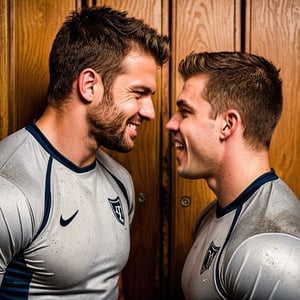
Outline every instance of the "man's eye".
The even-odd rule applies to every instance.
[[[180,111],[179,112],[182,116],[183,117],[189,116],[188,115],[189,112],[186,110],[182,108],[178,110]]]
[[[140,91],[136,91],[134,92],[137,98],[141,98],[144,94],[144,92]]]

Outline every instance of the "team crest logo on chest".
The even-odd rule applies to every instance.
[[[213,241],[212,241],[207,251],[202,265],[200,274],[202,274],[204,271],[208,270],[214,258],[218,252],[220,248],[215,245]]]
[[[123,225],[125,224],[124,214],[122,204],[120,200],[119,195],[116,199],[112,199],[108,198],[110,205],[112,209],[114,215],[118,221],[119,222]]]

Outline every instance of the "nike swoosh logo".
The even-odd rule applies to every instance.
[[[70,224],[72,221],[76,216],[78,212],[78,209],[73,215],[66,219],[65,220],[61,214],[60,221],[60,225],[64,227]]]

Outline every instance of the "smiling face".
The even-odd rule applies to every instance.
[[[215,172],[218,166],[219,148],[219,128],[221,127],[220,118],[213,119],[212,114],[212,107],[203,97],[203,91],[207,82],[207,78],[203,75],[197,75],[190,78],[185,82],[182,90],[179,95],[177,102],[178,110],[172,117],[166,125],[166,129],[174,133],[174,144],[177,151],[176,157],[178,164],[177,172],[180,176],[188,178],[208,178]]]
[[[150,120],[154,119],[155,115],[152,98],[156,88],[156,78],[157,66],[154,58],[136,51],[132,51],[124,58],[123,65],[124,72],[118,75],[112,85],[110,92],[102,97],[104,98],[89,109],[87,116],[89,127],[89,135],[94,137],[98,145],[104,146],[110,149],[122,152],[129,152],[134,146],[134,142],[137,135],[138,128],[144,120]]]

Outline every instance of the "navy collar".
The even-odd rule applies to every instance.
[[[32,122],[32,123],[26,126],[25,125],[25,129],[31,133],[42,147],[48,152],[50,156],[64,165],[68,168],[75,172],[79,173],[83,173],[91,170],[95,168],[96,164],[95,160],[91,165],[83,167],[82,168],[76,165],[64,156],[55,148],[54,147],[46,137],[39,129],[36,125],[35,121]]]
[[[270,169],[272,170],[268,172],[263,174],[259,177],[246,188],[236,199],[224,208],[221,208],[221,207],[217,201],[216,214],[217,218],[219,218],[225,215],[231,211],[241,206],[265,183],[278,179],[278,177],[273,169]]]

